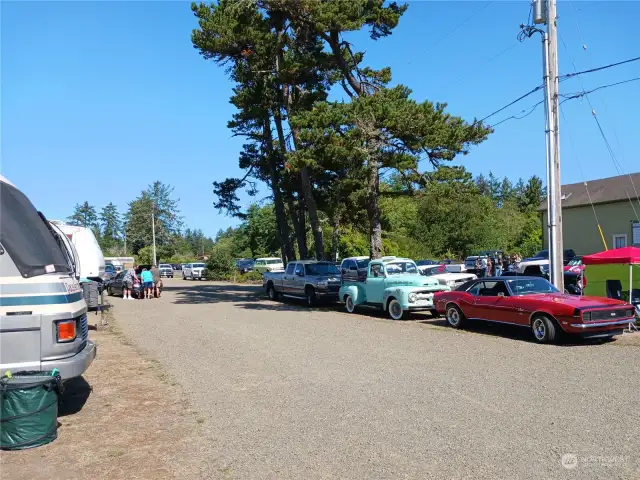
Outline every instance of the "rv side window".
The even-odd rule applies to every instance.
[[[15,264],[21,275],[27,278],[54,272],[69,274],[71,270],[64,253],[46,223],[40,216],[35,208],[24,194],[11,185],[0,181],[0,242]]]

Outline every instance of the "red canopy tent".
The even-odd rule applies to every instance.
[[[627,247],[609,250],[590,255],[583,256],[582,259],[583,264],[588,265],[617,264],[640,264],[640,248],[631,246]]]

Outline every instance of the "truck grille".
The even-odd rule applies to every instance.
[[[588,322],[596,321],[613,320],[622,319],[634,316],[634,312],[632,308],[628,308],[626,309],[609,309],[595,310],[583,312],[582,317],[583,321]]]
[[[82,340],[85,341],[88,339],[88,331],[89,333],[87,316],[88,315],[84,314],[79,317],[79,330]]]

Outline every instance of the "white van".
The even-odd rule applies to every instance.
[[[89,280],[101,282],[104,277],[105,269],[105,260],[100,247],[91,229],[83,227],[70,225],[64,222],[56,220],[50,222],[60,229],[70,240],[77,252],[79,259],[78,274],[82,283]]]
[[[65,246],[62,238],[22,192],[0,175],[0,373],[36,370],[50,371],[57,368],[64,380],[79,376],[89,367],[96,355],[96,345],[88,339],[87,306],[80,286],[75,275],[73,261]]]

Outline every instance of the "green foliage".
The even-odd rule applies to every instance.
[[[116,206],[111,201],[109,204],[102,208],[100,215],[100,229],[101,227],[100,245],[103,250],[116,249],[122,244],[121,235],[122,237],[122,224],[119,213]]]
[[[72,225],[94,229],[94,230],[98,228],[98,217],[94,206],[90,205],[88,201],[86,201],[82,204],[76,204],[73,214],[68,218],[68,222]]]
[[[229,280],[233,275],[236,270],[234,258],[229,250],[225,248],[214,247],[211,252],[209,259],[206,265],[206,277],[210,280]]]

